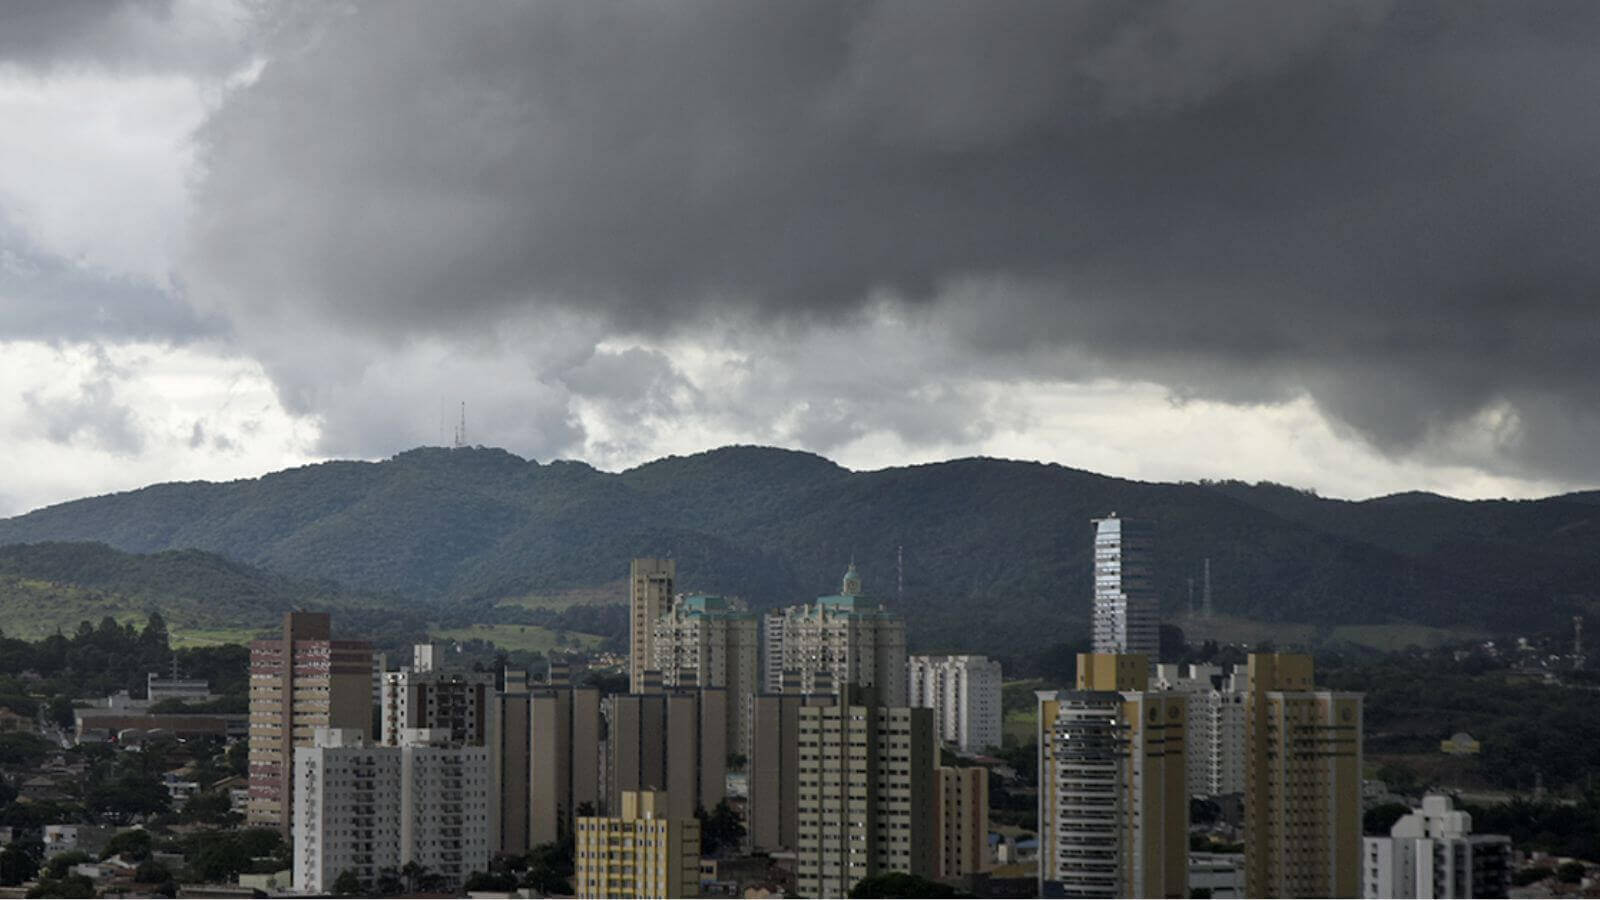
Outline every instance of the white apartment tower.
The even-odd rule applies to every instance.
[[[844,576],[840,593],[770,614],[767,618],[766,654],[767,693],[834,693],[846,684],[877,689],[879,705],[901,707],[907,706],[906,644],[904,620],[882,608],[876,600],[862,594],[860,578],[853,562]]]
[[[1454,809],[1450,797],[1431,793],[1423,798],[1421,807],[1402,817],[1392,826],[1389,837],[1364,837],[1363,870],[1363,896],[1367,898],[1466,898],[1507,896],[1511,866],[1511,841],[1506,835],[1472,835],[1471,814]]]
[[[444,889],[457,891],[472,872],[486,870],[491,854],[491,827],[488,811],[491,786],[487,748],[448,746],[448,734],[426,729],[407,729],[398,746],[377,746],[364,741],[360,730],[317,728],[312,745],[295,749],[294,890],[306,894],[326,894],[343,872],[350,872],[371,887],[383,869],[399,869],[414,862],[442,880]]]
[[[1093,620],[1093,653],[1143,654],[1154,663],[1159,655],[1159,605],[1153,581],[1153,528],[1148,522],[1120,518],[1113,512],[1108,517],[1093,520],[1096,526],[1093,551],[1094,595]]]
[[[747,757],[750,753],[750,698],[760,689],[759,644],[759,619],[747,610],[742,601],[710,595],[679,596],[652,629],[652,668],[660,673],[663,688],[718,687],[726,690],[728,709],[727,747]]]
[[[1182,695],[1187,707],[1187,782],[1192,793],[1209,795],[1242,794],[1245,788],[1245,776],[1248,674],[1241,666],[1225,676],[1219,666],[1162,664],[1157,666],[1156,684],[1159,689]]]
[[[958,655],[954,656],[913,656],[908,659],[908,697],[911,706],[933,708],[936,735],[940,741],[954,745],[964,752],[979,753],[1002,745],[1002,674],[1000,664],[983,656]]]

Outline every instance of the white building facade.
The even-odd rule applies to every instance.
[[[1159,604],[1153,581],[1153,527],[1147,522],[1120,518],[1114,512],[1107,517],[1093,520],[1096,527],[1093,549],[1094,600],[1093,611],[1093,653],[1145,654],[1152,663],[1159,659]]]
[[[1400,818],[1392,827],[1389,837],[1364,837],[1363,858],[1363,896],[1369,898],[1462,898],[1507,896],[1511,866],[1511,842],[1505,835],[1472,835],[1470,813],[1454,809],[1450,797],[1431,793],[1423,798],[1422,807]]]
[[[954,656],[912,656],[907,663],[908,701],[911,706],[934,709],[935,734],[939,740],[954,745],[963,752],[978,753],[1002,746],[1002,673],[1000,664],[983,656],[958,655]]]
[[[1156,688],[1182,694],[1187,705],[1186,773],[1191,792],[1213,796],[1240,793],[1245,790],[1246,693],[1248,689],[1248,674],[1242,667],[1225,676],[1219,666],[1162,664],[1156,667]]]
[[[364,742],[360,730],[317,728],[313,746],[296,748],[296,802],[294,810],[294,887],[298,893],[327,893],[343,872],[353,873],[364,885],[372,886],[384,869],[398,870],[413,861],[439,880],[441,889],[458,890],[471,872],[487,870],[492,838],[488,810],[491,785],[487,748],[449,746],[446,732],[423,729],[407,729],[398,746],[379,746]]]

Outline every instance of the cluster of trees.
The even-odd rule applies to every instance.
[[[105,695],[122,689],[143,697],[147,672],[167,672],[175,662],[187,676],[209,680],[215,693],[244,696],[248,689],[248,648],[237,645],[172,650],[165,620],[159,612],[150,612],[143,628],[105,616],[97,625],[84,621],[69,635],[56,633],[35,642],[7,637],[0,631],[0,703],[20,712],[38,710],[38,695],[66,698]],[[52,717],[70,725],[70,701],[53,699]],[[25,683],[20,679],[25,675],[38,679]]]

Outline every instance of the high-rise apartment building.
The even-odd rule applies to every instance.
[[[937,758],[930,709],[855,704],[849,689],[827,705],[798,708],[798,816],[796,856],[797,891],[804,897],[844,897],[860,879],[896,871],[931,879],[936,868],[935,771]]]
[[[747,611],[743,602],[714,596],[694,595],[677,597],[670,609],[655,622],[652,639],[652,668],[661,673],[661,686],[671,688],[716,687],[726,690],[728,701],[728,748],[747,757],[750,751],[750,700],[760,688],[759,617]]]
[[[598,687],[563,685],[530,685],[522,672],[506,672],[504,689],[490,697],[488,750],[497,788],[489,802],[499,852],[518,855],[571,834],[576,816],[583,810],[601,811],[601,702]]]
[[[1363,878],[1364,898],[1471,898],[1508,896],[1512,865],[1510,837],[1504,835],[1472,834],[1471,814],[1454,808],[1450,796],[1431,794],[1424,796],[1421,807],[1400,818],[1391,828],[1389,837],[1364,837]]]
[[[448,732],[455,744],[482,745],[485,741],[489,701],[495,689],[495,679],[492,673],[442,670],[438,648],[429,643],[414,646],[412,666],[384,674],[381,697],[380,743],[396,745],[404,729],[440,729]]]
[[[1162,664],[1157,666],[1157,685],[1162,690],[1174,692],[1184,698],[1188,710],[1186,724],[1187,779],[1191,793],[1210,795],[1240,794],[1244,791],[1247,673],[1238,669],[1225,676],[1219,666]]]
[[[727,693],[719,688],[667,689],[657,693],[613,695],[606,700],[608,734],[606,745],[606,804],[611,815],[621,814],[621,798],[626,791],[665,791],[668,798],[667,814],[673,818],[692,818],[698,807],[710,811],[726,797],[727,725]]]
[[[692,898],[700,896],[700,822],[692,816],[685,818],[671,816],[669,798],[662,792],[628,790],[619,797],[619,814],[613,817],[582,817],[578,820],[574,852],[576,897],[583,898]]]
[[[631,561],[630,569],[630,692],[639,693],[646,691],[645,672],[652,668],[652,642],[655,623],[671,606],[676,576],[675,561],[671,559],[639,558]]]
[[[1094,603],[1093,608],[1093,651],[1098,654],[1144,654],[1153,664],[1159,657],[1159,604],[1154,585],[1153,554],[1153,526],[1148,522],[1120,518],[1113,512],[1108,517],[1093,520],[1096,527],[1093,549]]]
[[[906,645],[904,620],[882,608],[876,600],[863,594],[857,568],[851,563],[837,595],[818,597],[814,603],[795,606],[767,616],[766,650],[769,655],[767,672],[777,672],[779,681],[766,684],[766,693],[827,694],[847,685],[876,688],[881,706],[907,706]]]
[[[1144,655],[1079,654],[1076,690],[1038,692],[1040,893],[1042,897],[1188,897],[1188,794],[1185,782],[1185,705],[1180,698],[1148,690],[1149,663]]]
[[[399,870],[413,862],[439,881],[438,890],[458,890],[472,872],[486,870],[491,854],[491,829],[487,801],[493,790],[486,748],[453,746],[447,732],[407,728],[396,746],[376,746],[365,741],[362,730],[318,728],[310,745],[295,748],[296,790],[293,837],[295,890],[307,894],[326,894],[340,875],[349,871],[370,888],[384,869]]]
[[[958,655],[954,656],[913,656],[907,661],[909,705],[934,709],[935,728],[938,738],[964,752],[980,753],[1000,746],[1002,741],[1002,674],[1000,664],[983,656]]]
[[[767,851],[792,850],[797,846],[799,771],[799,709],[806,705],[827,705],[834,702],[832,695],[759,694],[751,702],[752,742],[749,756],[747,817],[749,837],[753,848]]]
[[[939,766],[936,770],[937,796],[935,804],[936,840],[935,878],[952,879],[983,871],[988,867],[989,783],[989,769],[980,766],[960,767]]]
[[[364,641],[332,641],[330,616],[326,613],[292,612],[285,615],[281,638],[252,641],[250,663],[249,800],[247,822],[250,826],[275,828],[287,836],[293,823],[294,748],[311,745],[316,727],[355,729],[365,736],[372,726],[372,647]]]
[[[1254,897],[1354,897],[1361,893],[1362,810],[1361,793],[1363,713],[1361,693],[1319,691],[1314,687],[1312,658],[1303,654],[1251,654],[1248,659],[1249,689],[1246,699],[1245,832],[1245,894]]]

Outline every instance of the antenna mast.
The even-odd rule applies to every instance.
[[[466,431],[465,410],[466,406],[465,401],[461,401],[460,406],[459,422],[456,429],[453,447],[459,449],[466,446]]]
[[[1211,575],[1210,557],[1205,557],[1203,571],[1203,589],[1202,600],[1204,616],[1208,619],[1214,615]]]
[[[897,578],[896,601],[896,605],[901,607],[903,600],[903,545],[897,545],[896,570]]]

